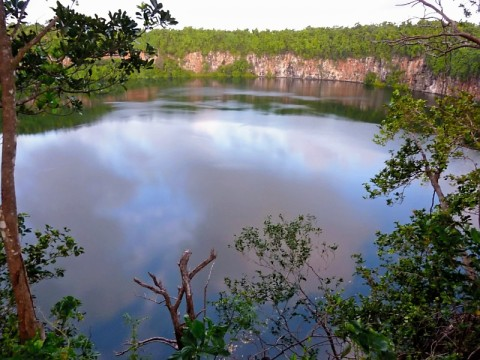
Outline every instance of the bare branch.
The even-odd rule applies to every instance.
[[[191,255],[191,251],[187,249],[183,254],[178,265],[179,267],[182,280],[182,288],[184,291],[186,299],[186,312],[191,320],[195,319],[195,313],[194,308],[193,295],[190,282],[191,278],[190,278],[187,266],[189,259]]]
[[[420,5],[433,12],[429,13],[425,12],[424,16],[420,19],[427,20],[439,20],[442,26],[440,33],[422,36],[406,36],[396,41],[399,44],[407,44],[417,43],[421,40],[429,40],[442,37],[451,38],[455,38],[459,42],[450,44],[445,43],[446,49],[440,52],[445,54],[460,48],[473,48],[480,49],[480,37],[476,36],[473,34],[461,30],[457,21],[453,20],[450,16],[446,14],[440,2],[435,3],[429,0],[415,0],[398,5],[401,6],[412,6]]]
[[[423,5],[423,6],[431,9],[436,13],[441,16],[441,19],[447,23],[456,26],[456,22],[454,21],[448,16],[444,13],[443,8],[444,7],[437,7],[432,4],[428,1],[424,0],[414,0],[416,1],[412,1],[412,3],[419,3]]]
[[[457,38],[460,36],[459,33],[440,33],[436,34],[407,36],[394,40],[387,40],[386,42],[393,45],[412,45],[417,44],[419,40],[429,40],[443,38]],[[480,39],[475,38],[470,34],[465,33],[461,32],[465,36],[461,36],[466,39],[469,37],[473,39],[465,42],[460,42],[456,45],[457,48],[464,47],[468,47],[478,49],[480,49]]]
[[[139,297],[143,299],[154,303],[160,305],[164,304],[165,302],[164,300],[162,301],[157,300],[157,298],[148,297],[145,293],[144,295],[136,295]]]
[[[138,348],[148,344],[151,343],[157,342],[165,344],[171,347],[176,350],[178,350],[177,342],[174,340],[162,337],[152,337],[133,343],[128,342],[125,344],[130,346],[129,347],[121,351],[117,352],[115,352],[115,356],[121,356],[127,353],[135,348]]]
[[[137,278],[134,278],[134,282],[135,282],[141,286],[148,289],[153,292],[160,295],[164,296],[165,295],[165,291],[161,289],[158,289],[150,285],[143,282]]]
[[[149,272],[148,273],[148,274],[152,279],[155,285],[156,286],[160,289],[161,289],[165,291],[166,291],[164,287],[163,286],[163,285],[160,280],[158,280],[156,276]]]
[[[212,248],[209,258],[208,258],[198,265],[195,269],[188,273],[188,277],[189,281],[188,282],[199,272],[204,268],[210,263],[216,259],[217,255],[214,250]],[[174,306],[178,309],[179,306],[182,300],[186,290],[184,286],[182,286],[178,288],[178,292],[176,304]],[[187,261],[187,264],[191,253],[188,249],[187,251],[185,251],[178,265],[181,269],[181,266],[185,266],[185,271],[188,272],[186,268],[186,262],[185,265],[181,265],[183,259]],[[184,257],[188,257],[188,259],[184,259]]]
[[[206,316],[207,302],[207,293],[208,287],[211,277],[215,263],[212,263],[212,265],[210,268],[209,274],[206,282],[204,288],[204,292],[203,297],[204,295],[203,302],[203,307],[204,307],[203,311],[205,314]]]
[[[181,276],[182,282],[178,289],[178,296],[174,303],[163,283],[153,274],[149,272],[148,274],[152,280],[154,285],[148,284],[134,277],[134,282],[143,287],[163,297],[164,301],[162,302],[143,297],[156,303],[164,303],[169,313],[174,330],[175,336],[175,340],[168,339],[161,337],[155,337],[134,343],[127,349],[120,352],[116,353],[117,356],[122,355],[135,348],[140,347],[152,342],[160,342],[171,346],[177,349],[182,348],[181,337],[182,339],[184,323],[180,322],[180,312],[178,311],[184,296],[186,303],[186,312],[192,321],[198,316],[195,314],[194,307],[193,295],[191,287],[191,281],[195,275],[213,261],[217,256],[214,250],[212,249],[209,257],[198,265],[190,273],[188,270],[188,262],[192,253],[190,250],[186,250],[182,255],[178,264]],[[211,275],[210,271],[209,280]]]
[[[193,270],[189,273],[189,278],[191,279],[199,272],[204,268],[210,263],[216,259],[217,255],[214,249],[212,249],[210,253],[209,258],[206,259],[201,263]]]

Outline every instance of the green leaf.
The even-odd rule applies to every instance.
[[[205,327],[202,321],[195,319],[189,324],[189,328],[188,328],[191,333],[199,342],[203,342],[205,338]]]

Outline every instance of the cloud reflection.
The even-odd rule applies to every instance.
[[[143,292],[131,282],[134,276],[146,279],[147,270],[160,275],[173,290],[177,285],[176,262],[185,247],[193,250],[192,265],[207,256],[210,248],[218,249],[219,254],[211,284],[211,290],[220,290],[224,276],[237,276],[252,265],[226,247],[244,226],[260,226],[266,216],[282,214],[289,218],[308,213],[315,215],[324,231],[322,240],[339,243],[339,250],[327,273],[349,278],[354,269],[349,256],[371,242],[374,232],[385,224],[385,216],[391,216],[381,203],[362,201],[362,183],[378,169],[386,157],[385,151],[370,142],[377,126],[329,116],[312,117],[284,116],[261,113],[254,110],[230,111],[208,108],[197,111],[179,112],[163,111],[160,105],[132,103],[130,109],[123,103],[96,124],[67,132],[52,132],[40,135],[20,137],[17,170],[20,209],[31,214],[32,227],[39,228],[46,223],[59,227],[70,226],[73,235],[86,250],[86,254],[77,259],[68,259],[66,276],[63,280],[46,282],[36,288],[43,312],[62,295],[71,294],[83,300],[95,339],[100,338],[93,321],[120,322],[120,314],[128,309],[148,306],[134,295]],[[116,348],[120,346],[121,339],[117,339]]]

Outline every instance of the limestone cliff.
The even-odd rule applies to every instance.
[[[384,81],[389,75],[395,72],[400,73],[403,81],[413,90],[434,93],[444,93],[445,90],[453,87],[479,94],[480,90],[480,80],[476,80],[468,82],[462,82],[447,78],[437,77],[427,68],[423,58],[412,59],[402,58],[394,58],[389,61],[369,57],[361,59],[352,58],[340,60],[318,59],[303,59],[293,54],[286,54],[274,56],[258,56],[254,54],[249,54],[245,58],[251,64],[254,74],[259,77],[271,77],[328,80],[333,80],[355,82],[363,82],[367,73],[374,72],[378,78]],[[198,73],[205,70],[214,71],[223,65],[231,64],[240,58],[229,53],[217,52],[212,52],[205,56],[198,52],[187,54],[180,62],[182,68]]]

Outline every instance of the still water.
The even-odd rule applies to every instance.
[[[365,200],[362,184],[379,170],[389,153],[371,141],[390,95],[387,90],[365,89],[362,85],[345,83],[281,80],[253,80],[239,84],[197,81],[177,85],[167,84],[135,88],[123,94],[104,98],[110,109],[81,126],[20,136],[16,175],[19,193],[19,210],[30,214],[29,225],[38,230],[46,224],[61,228],[65,226],[85,249],[85,255],[61,263],[67,270],[65,278],[45,282],[33,288],[38,300],[40,317],[46,316],[51,305],[61,297],[70,294],[82,300],[87,317],[83,327],[96,344],[104,359],[114,358],[113,354],[129,336],[129,328],[123,325],[122,314],[129,312],[134,317],[150,316],[141,327],[140,336],[169,335],[170,331],[157,305],[143,299],[144,291],[132,282],[134,276],[146,280],[148,270],[163,279],[167,287],[175,291],[178,282],[177,261],[184,249],[192,249],[192,266],[207,257],[212,247],[219,253],[208,287],[213,294],[221,290],[224,276],[238,276],[252,266],[228,246],[244,226],[260,226],[267,215],[283,214],[287,219],[302,214],[314,214],[323,230],[322,240],[338,244],[339,248],[327,271],[350,279],[353,271],[352,253],[374,254],[373,243],[375,231],[391,229],[393,221],[407,219],[412,209],[429,203],[430,193],[419,188],[411,188],[404,205],[388,208],[382,200]],[[160,347],[146,348],[155,353]]]

